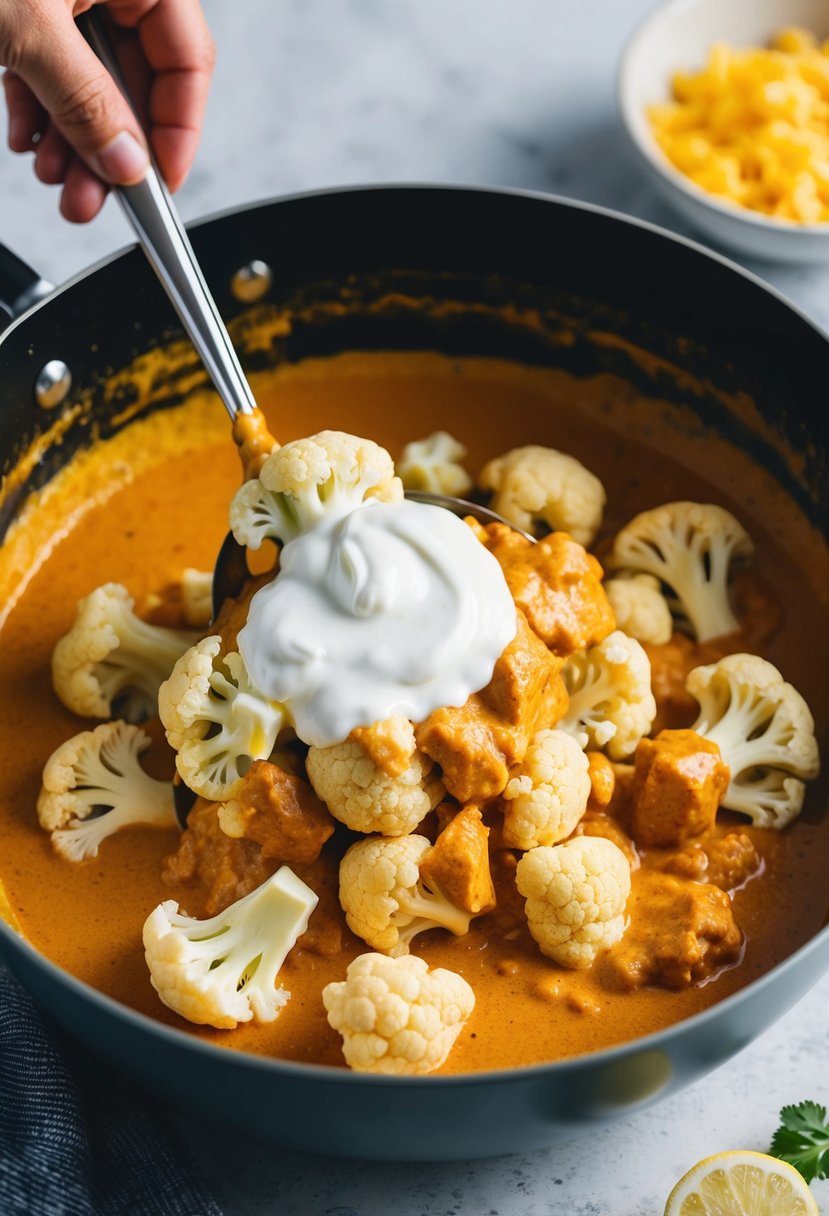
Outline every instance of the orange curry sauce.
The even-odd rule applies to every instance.
[[[319,991],[367,947],[343,929],[343,953],[327,958],[295,949],[285,964],[281,979],[293,996],[275,1023],[226,1031],[192,1027],[162,1006],[149,981],[141,940],[142,923],[159,900],[173,898],[190,914],[201,914],[194,888],[172,889],[161,881],[162,859],[177,848],[177,832],[135,828],[103,842],[98,858],[77,865],[58,858],[37,822],[35,807],[44,761],[65,738],[95,724],[77,719],[61,706],[51,689],[50,658],[54,643],[71,626],[77,600],[105,581],[122,582],[138,600],[178,577],[183,566],[210,569],[227,528],[227,506],[241,473],[223,409],[206,393],[182,408],[139,421],[66,472],[30,507],[0,553],[0,772],[0,877],[20,928],[36,947],[66,970],[137,1010],[223,1046],[299,1060],[341,1064],[340,1037],[327,1025]],[[370,436],[397,456],[405,442],[447,428],[470,448],[466,466],[474,474],[488,458],[526,442],[553,445],[576,456],[601,478],[609,496],[602,536],[610,535],[636,512],[669,500],[686,498],[721,503],[741,519],[756,543],[755,568],[780,595],[784,623],[764,653],[808,699],[825,744],[827,720],[826,553],[789,501],[764,472],[675,412],[637,397],[628,385],[605,375],[588,381],[489,359],[448,360],[435,355],[350,355],[266,374],[253,385],[275,435],[283,441],[329,427]],[[553,1060],[628,1040],[682,1019],[750,982],[814,935],[826,918],[829,845],[825,782],[810,789],[802,817],[785,833],[754,829],[722,812],[724,830],[746,829],[763,857],[764,873],[733,896],[736,919],[746,938],[743,961],[708,984],[677,992],[654,988],[608,992],[591,972],[566,972],[541,955],[525,927],[504,937],[491,916],[475,921],[464,939],[439,930],[416,937],[413,949],[431,963],[463,973],[476,992],[476,1008],[442,1072],[463,1072]],[[158,777],[172,772],[172,755],[159,740],[147,763]],[[645,890],[633,873],[634,906]]]

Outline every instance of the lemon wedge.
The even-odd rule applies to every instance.
[[[728,1151],[701,1160],[680,1179],[669,1196],[663,1216],[819,1216],[819,1209],[807,1183],[794,1167],[772,1156],[752,1151]]]

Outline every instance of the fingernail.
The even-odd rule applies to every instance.
[[[100,150],[94,158],[96,171],[106,180],[113,183],[126,185],[136,183],[143,178],[149,165],[148,153],[130,132],[122,131]]]

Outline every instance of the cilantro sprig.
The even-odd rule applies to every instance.
[[[808,1182],[829,1177],[829,1128],[826,1108],[811,1101],[804,1101],[796,1105],[784,1106],[780,1112],[781,1124],[775,1132],[771,1144],[770,1153],[794,1166]]]

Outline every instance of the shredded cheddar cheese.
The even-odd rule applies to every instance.
[[[734,48],[721,42],[712,47],[705,69],[695,73],[678,72],[673,78],[673,101],[649,107],[648,116],[658,145],[677,169],[719,200],[782,220],[806,224],[829,222],[829,39],[821,44],[811,32],[793,28],[779,31],[769,48]]]

